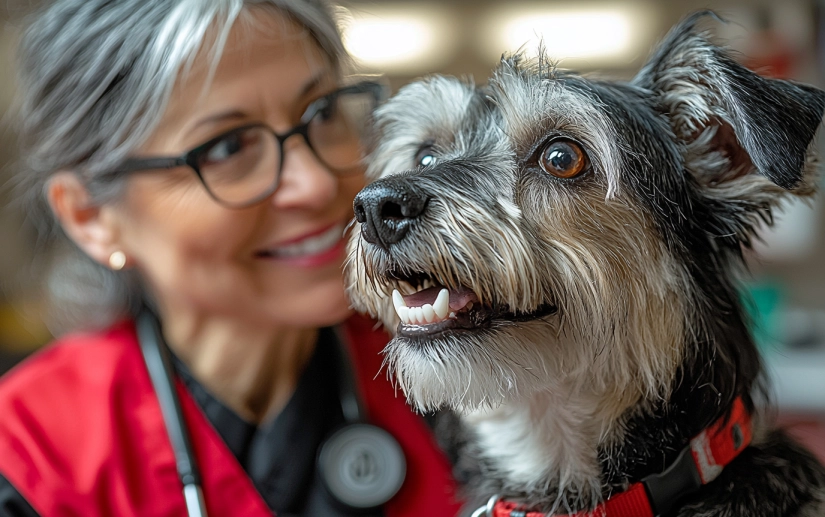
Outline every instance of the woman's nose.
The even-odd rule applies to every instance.
[[[337,177],[321,162],[306,142],[301,138],[291,138],[285,143],[283,160],[279,186],[272,199],[273,204],[279,209],[310,208],[323,208],[337,196],[339,184]]]

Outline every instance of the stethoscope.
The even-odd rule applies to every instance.
[[[343,337],[339,333],[337,340],[341,361],[340,403],[346,423],[323,442],[317,456],[317,470],[325,489],[339,505],[358,511],[379,507],[391,499],[400,489],[406,474],[406,462],[402,449],[394,438],[385,430],[365,422],[365,413],[358,395],[353,370]],[[156,394],[158,398],[165,426],[173,448],[178,475],[183,487],[188,517],[207,517],[199,468],[192,450],[190,434],[183,416],[181,404],[174,385],[175,375],[169,350],[164,342],[157,319],[148,309],[141,312],[136,321],[138,341]]]

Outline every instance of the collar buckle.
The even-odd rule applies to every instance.
[[[642,481],[645,487],[654,515],[667,515],[673,507],[677,500],[686,495],[696,492],[702,485],[702,481],[691,452],[691,447],[687,446],[682,450],[677,458],[665,471],[645,477]]]
[[[493,517],[494,513],[494,509],[496,505],[500,499],[500,495],[494,494],[488,501],[485,505],[483,505],[474,511],[471,515],[471,517]]]

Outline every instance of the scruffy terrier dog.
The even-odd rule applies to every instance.
[[[504,59],[486,86],[480,87],[448,77],[433,77],[407,86],[377,110],[369,173],[375,181],[359,194],[347,268],[348,289],[355,307],[380,319],[396,335],[386,349],[386,365],[412,404],[423,412],[447,408],[448,447],[472,501],[488,502],[476,515],[516,516],[587,512],[602,516],[825,516],[825,469],[812,455],[759,417],[762,369],[733,280],[759,221],[771,222],[771,212],[784,198],[813,194],[816,172],[810,146],[825,109],[825,92],[809,86],[762,78],[739,65],[699,27],[712,18],[701,12],[686,19],[671,32],[638,75],[630,82],[603,82],[560,71],[544,60]]]

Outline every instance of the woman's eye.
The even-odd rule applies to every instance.
[[[314,112],[311,117],[314,123],[326,123],[336,115],[337,109],[337,97],[332,97],[328,98],[322,98],[315,102],[319,103],[309,109],[314,108]]]
[[[416,166],[428,167],[429,166],[434,165],[437,161],[432,145],[426,145],[420,149],[416,155],[415,160]]]
[[[587,157],[579,144],[569,139],[557,138],[546,144],[540,151],[538,162],[542,169],[546,172],[558,178],[568,179],[576,177],[587,169],[588,161]]]
[[[244,146],[244,136],[238,133],[227,135],[209,148],[204,154],[202,158],[203,164],[217,163],[228,159],[242,150]]]

